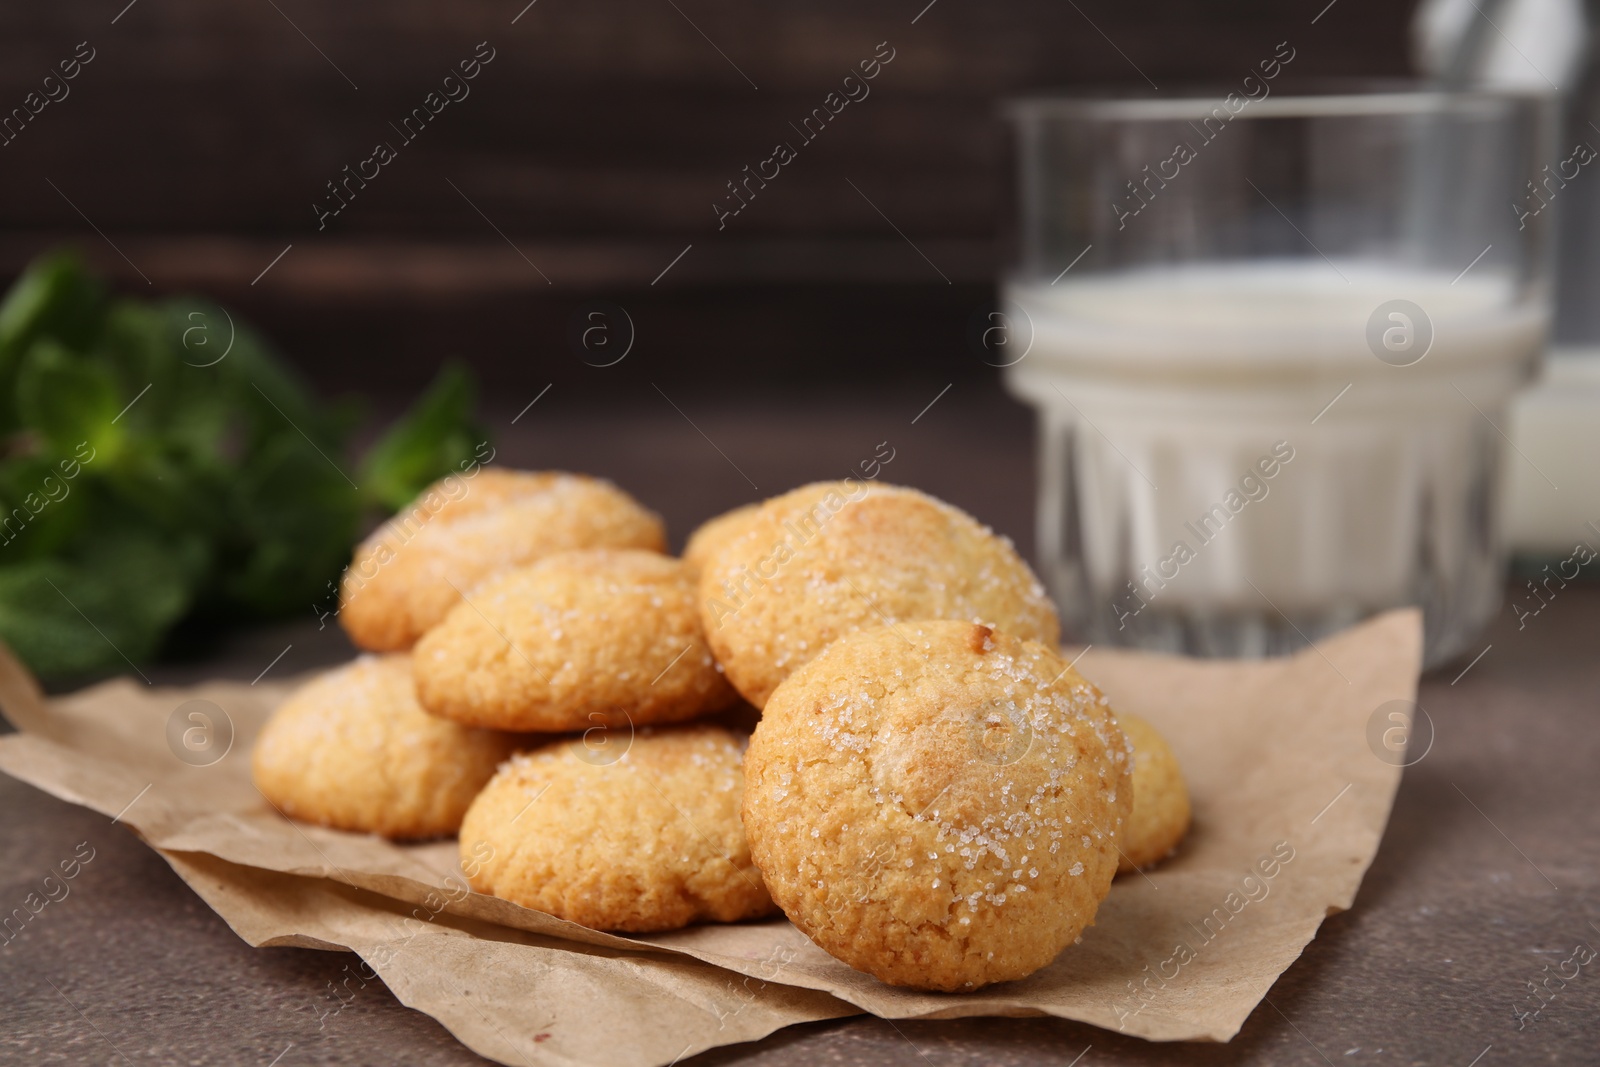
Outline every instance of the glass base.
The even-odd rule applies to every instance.
[[[1497,522],[1503,445],[1491,420],[1503,418],[1504,399],[1485,397],[1474,405],[1414,407],[1405,418],[1356,408],[1310,425],[1263,418],[1152,417],[1152,389],[1126,388],[1093,407],[1041,408],[1038,537],[1041,574],[1057,601],[1069,634],[1089,642],[1206,657],[1259,657],[1291,653],[1382,611],[1414,605],[1424,613],[1426,666],[1435,666],[1469,649],[1500,608],[1506,565]]]

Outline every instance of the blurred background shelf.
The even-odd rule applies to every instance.
[[[800,3],[662,2],[390,4],[217,4],[170,0],[124,5],[12,6],[0,13],[0,103],[9,108],[86,39],[96,56],[0,155],[0,274],[69,236],[128,288],[202,289],[255,320],[317,383],[409,395],[445,355],[462,354],[490,383],[511,386],[583,371],[564,343],[569,317],[585,298],[611,298],[642,318],[641,339],[671,373],[737,384],[797,384],[844,370],[866,380],[997,377],[964,343],[968,319],[990,299],[1009,202],[1000,98],[1045,87],[1234,84],[1286,39],[1296,54],[1277,91],[1317,77],[1407,75],[1409,4],[1343,0],[1328,12],[1254,0],[1217,7],[1167,0],[1136,6],[1012,0],[992,5]],[[320,233],[312,203],[379,140],[483,40],[496,50],[462,102],[451,104]],[[802,144],[792,128],[885,40],[895,57],[811,144]],[[780,139],[797,143],[799,157],[720,232],[711,206]],[[295,247],[254,286],[249,283],[291,242]],[[653,288],[650,284],[688,244],[694,246]]]

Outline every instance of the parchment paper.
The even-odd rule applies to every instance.
[[[453,840],[410,846],[290,822],[271,808],[249,781],[248,744],[291,685],[214,683],[189,689],[153,689],[124,678],[46,703],[25,671],[0,648],[0,704],[21,733],[0,739],[0,770],[130,825],[250,943],[347,947],[360,953],[406,1003],[432,1014],[478,1053],[512,1064],[664,1064],[689,1051],[751,1039],[784,1025],[865,1010],[888,1018],[1055,1015],[1155,1040],[1229,1040],[1329,914],[1350,907],[1383,832],[1401,768],[1369,747],[1369,722],[1390,700],[1414,701],[1422,648],[1418,612],[1388,613],[1286,659],[1247,662],[1199,660],[1090,648],[1077,664],[1119,707],[1147,717],[1168,738],[1189,778],[1194,826],[1178,854],[1146,874],[1120,875],[1082,942],[1030,978],[965,995],[917,993],[888,987],[824,954],[785,921],[698,927],[663,935],[629,938],[600,933],[465,890]],[[198,698],[214,702],[233,723],[233,748],[210,766],[189,766],[168,747],[168,719],[181,704]]]

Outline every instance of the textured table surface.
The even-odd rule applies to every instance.
[[[1600,588],[1573,584],[1521,629],[1508,610],[1479,644],[1489,650],[1468,668],[1465,659],[1424,678],[1420,700],[1434,724],[1434,746],[1404,775],[1386,837],[1351,912],[1333,916],[1228,1045],[1153,1045],[1082,1025],[1043,1019],[902,1023],[857,1018],[792,1028],[758,1043],[715,1050],[692,1063],[964,1065],[991,1064],[1471,1064],[1600,1062],[1600,958],[1566,981],[1551,977],[1581,942],[1600,948],[1600,751],[1596,729],[1600,708]],[[403,1007],[376,983],[319,1027],[332,983],[350,959],[341,953],[247,947],[149,850],[107,819],[0,776],[0,909],[9,912],[84,841],[95,850],[64,900],[51,904],[0,952],[0,1063],[249,1063],[481,1063],[429,1017]],[[519,402],[498,419],[502,462],[593,471],[612,477],[666,515],[678,542],[696,520],[722,508],[815,478],[843,476],[887,440],[895,453],[882,478],[917,485],[962,504],[1028,548],[1033,468],[1027,414],[992,395],[949,395],[912,423],[933,392],[920,387],[868,398],[745,401],[674,397],[685,409],[567,410],[550,398],[511,428]],[[278,655],[274,676],[338,661],[351,653],[335,630],[317,628],[308,605],[306,621],[227,637],[205,661],[146,668],[155,683],[189,683],[208,677],[253,678]],[[1528,988],[1549,978],[1542,999]]]

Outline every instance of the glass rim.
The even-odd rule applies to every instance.
[[[1532,89],[1445,89],[1433,87],[1398,88],[1390,86],[1363,92],[1346,84],[1336,91],[1251,97],[1239,87],[1218,87],[1209,95],[1202,95],[1146,96],[1034,95],[1003,100],[1000,110],[1006,118],[1019,124],[1054,119],[1097,121],[1179,121],[1209,118],[1218,107],[1228,112],[1230,119],[1358,117],[1440,114],[1507,104],[1547,105],[1555,97]],[[1247,102],[1237,111],[1228,111],[1224,101],[1232,94]]]

